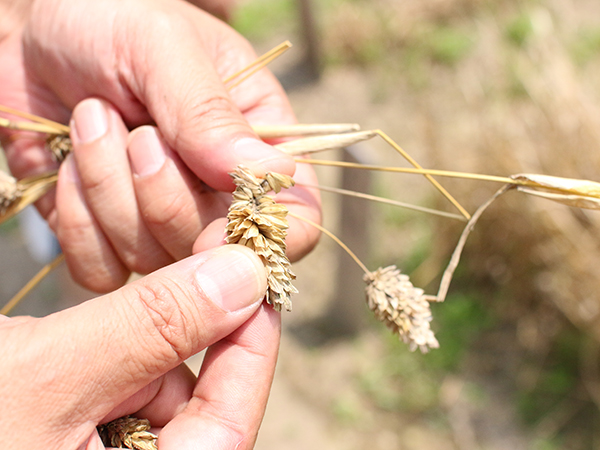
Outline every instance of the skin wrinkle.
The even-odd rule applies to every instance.
[[[247,126],[241,116],[236,124],[231,121],[229,116],[236,108],[229,97],[214,93],[210,93],[207,97],[200,102],[186,108],[179,112],[179,127],[175,130],[174,144],[173,148],[184,148],[197,145],[196,143],[188,142],[184,137],[188,139],[196,133],[209,131],[213,132],[217,132],[222,129],[228,130],[233,125]],[[195,133],[190,133],[190,130],[195,130]],[[182,114],[188,118],[183,119]]]
[[[179,296],[187,297],[187,293],[175,286],[167,286],[164,282],[155,287],[148,284],[142,286],[136,284],[130,299],[135,304],[142,306],[141,316],[146,315],[147,319],[141,319],[146,325],[149,334],[155,341],[164,343],[161,345],[152,345],[153,348],[160,348],[159,355],[155,357],[175,366],[179,360],[183,360],[190,356],[191,352],[187,337],[188,336],[187,325],[188,321],[185,317],[184,302],[178,301]],[[146,345],[143,341],[140,345]]]

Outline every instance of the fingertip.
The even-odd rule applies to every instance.
[[[257,305],[264,297],[267,287],[267,277],[265,268],[259,257],[249,248],[238,245],[228,245],[216,249],[208,259],[197,268],[195,275],[196,282],[209,300],[225,312],[233,312],[241,310],[252,305]]]

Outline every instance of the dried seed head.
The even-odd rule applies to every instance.
[[[51,135],[46,139],[46,144],[51,152],[54,160],[60,163],[64,161],[67,156],[72,150],[72,142],[69,136],[65,135]]]
[[[394,265],[384,268],[380,268],[375,271],[365,274],[364,279],[367,284],[366,291],[368,306],[374,313],[377,319],[382,322],[395,333],[397,333],[404,342],[409,345],[409,349],[413,351],[419,348],[424,354],[432,348],[438,348],[439,344],[430,327],[432,316],[429,304],[423,294],[423,290],[413,286],[407,275],[401,273]]]
[[[125,416],[98,427],[98,432],[105,447],[127,448],[137,450],[157,450],[156,441],[158,437],[149,431],[151,427],[148,419],[139,419],[129,416]]]
[[[15,200],[21,196],[21,193],[18,187],[17,180],[13,177],[2,171],[0,171],[0,215],[3,215],[7,209]]]
[[[292,306],[290,295],[299,291],[291,284],[295,276],[291,270],[291,265],[286,255],[286,246],[285,241],[288,226],[286,207],[275,202],[272,197],[265,195],[271,191],[278,192],[283,188],[293,187],[294,182],[292,178],[286,175],[267,173],[264,179],[259,179],[246,167],[238,166],[234,173],[230,174],[236,186],[228,215],[227,234],[227,242],[244,245],[254,250],[262,260],[267,270],[268,280],[268,287],[266,295],[267,302],[273,305],[275,310],[279,311],[283,308],[290,311]]]

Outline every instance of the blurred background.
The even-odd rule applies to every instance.
[[[433,328],[442,347],[427,354],[412,353],[380,324],[374,322],[365,306],[361,271],[325,235],[314,252],[294,267],[300,293],[294,297],[294,312],[284,314],[284,334],[272,396],[257,445],[257,449],[405,449],[409,450],[600,449],[600,280],[600,212],[579,210],[509,192],[488,208],[470,238],[445,303],[433,305]],[[521,172],[600,180],[600,2],[593,0],[240,0],[230,16],[231,24],[251,41],[260,54],[289,38],[296,46],[270,66],[285,86],[301,123],[357,122],[365,129],[381,128],[425,167],[505,176]],[[433,295],[464,224],[459,222],[323,192],[326,227],[341,236],[372,270],[395,263],[414,283]],[[324,186],[345,186],[419,205],[455,212],[424,178],[414,175],[384,175],[325,169],[318,172]],[[23,228],[14,220],[0,227],[0,296],[6,302],[42,265],[26,249]],[[43,315],[91,296],[71,283],[62,266],[19,307],[18,314]],[[318,159],[348,158],[369,164],[408,165],[379,138]],[[439,179],[471,213],[499,187],[493,183]]]

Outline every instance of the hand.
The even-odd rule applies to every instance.
[[[189,4],[176,0],[38,0],[24,10],[24,21],[5,31],[0,47],[0,103],[61,122],[71,120],[74,155],[61,169],[56,196],[49,195],[37,205],[57,234],[73,277],[86,287],[103,293],[122,285],[132,271],[147,273],[191,254],[193,242],[203,230],[202,249],[221,243],[228,196],[233,186],[227,174],[241,163],[251,167],[257,175],[270,171],[291,174],[299,181],[315,184],[313,171],[304,165],[295,166],[293,160],[257,139],[248,124],[279,124],[295,122],[287,98],[275,78],[264,69],[228,93],[221,81],[256,59],[248,43],[224,23]],[[4,139],[10,168],[18,178],[49,170],[54,166],[39,139]],[[319,196],[310,190],[295,188],[279,197],[293,212],[319,222]],[[315,245],[319,233],[306,224],[290,219],[288,247],[290,259],[299,259]],[[14,5],[14,0],[3,0],[5,8]]]
[[[276,361],[280,329],[279,314],[261,303],[266,287],[266,273],[258,257],[246,247],[231,245],[217,248],[188,258],[107,295],[40,319],[26,317],[8,318],[0,315],[0,399],[0,433],[3,449],[43,448],[48,450],[101,449],[95,426],[128,414],[148,419],[158,429],[160,450],[252,448],[264,411]],[[208,346],[199,380],[181,362]]]

